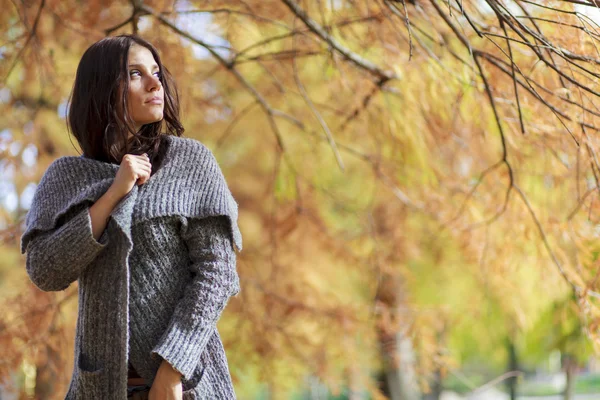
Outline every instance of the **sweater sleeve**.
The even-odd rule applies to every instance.
[[[98,240],[94,238],[92,228],[91,217],[89,213],[90,205],[83,204],[78,207],[73,207],[62,217],[57,226],[50,230],[38,232],[29,239],[27,244],[26,269],[30,279],[37,287],[44,291],[57,291],[64,290],[73,282],[78,279],[83,271],[99,254],[106,246],[109,240],[106,229]]]
[[[191,262],[189,267],[193,275],[193,279],[185,289],[183,296],[177,304],[169,324],[161,339],[151,352],[151,357],[161,356],[187,379],[191,379],[200,357],[211,337],[215,332],[217,322],[230,298],[238,294],[241,288],[236,268],[236,256],[231,236],[228,217],[222,216],[189,219],[187,228],[182,235],[188,247]]]

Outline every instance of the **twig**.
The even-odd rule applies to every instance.
[[[330,130],[328,125],[311,100],[299,77],[296,58],[292,58],[292,66],[294,78],[295,81],[300,93],[311,111],[321,126],[327,138],[327,140],[333,152],[340,170],[344,171],[345,169],[344,163],[338,150],[332,133]],[[292,45],[294,50],[296,49],[296,36],[294,36]],[[295,18],[294,19],[294,26],[295,24]]]
[[[181,36],[184,37],[208,50],[211,55],[228,70],[229,70],[251,95],[255,97],[267,115],[269,123],[276,137],[278,145],[280,150],[285,153],[285,148],[281,134],[274,119],[275,111],[261,94],[243,77],[235,67],[234,63],[226,60],[210,45],[204,41],[180,29],[162,15],[156,12],[151,8],[145,5],[140,5],[140,10],[152,15],[163,24],[168,27]],[[277,115],[281,115],[281,112]]]
[[[39,7],[35,18],[34,23],[25,43],[16,56],[3,79],[3,82],[7,82],[8,79],[18,62],[25,50],[28,46],[32,39],[36,34],[36,32],[41,15],[43,9],[45,5],[45,0],[42,0]]]
[[[310,18],[302,8],[293,0],[281,0],[291,11],[303,21],[306,26],[334,49],[341,54],[348,60],[359,67],[380,78],[384,78],[385,80],[400,79],[394,72],[384,70],[375,64],[367,60],[366,60],[342,45],[334,38],[327,33],[320,25]]]

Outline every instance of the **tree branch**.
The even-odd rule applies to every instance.
[[[399,78],[395,73],[381,69],[379,66],[369,61],[364,59],[342,45],[334,38],[325,31],[318,23],[311,19],[301,7],[293,0],[281,0],[293,13],[303,21],[306,26],[324,41],[349,61],[353,63],[360,68],[386,81]]]

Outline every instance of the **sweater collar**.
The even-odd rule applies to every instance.
[[[238,216],[238,206],[229,189],[222,172],[212,152],[200,142],[194,139],[168,136],[170,144],[160,169],[153,174],[147,182],[140,186],[135,185],[110,214],[127,234],[131,225],[143,220],[157,217],[178,215],[190,218],[201,218],[211,216],[225,215],[229,218],[233,242],[240,252],[242,248],[241,233],[237,224]],[[120,166],[119,165],[78,156],[63,156],[51,163],[39,183],[25,221],[26,228],[21,240],[21,252],[24,253],[27,242],[37,232],[53,229],[57,224],[61,216],[65,215],[71,208],[93,203],[105,193],[112,183]]]

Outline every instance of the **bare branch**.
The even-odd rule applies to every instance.
[[[406,6],[405,0],[402,0],[404,11],[404,16],[401,15],[396,5],[392,3],[388,0],[384,0],[385,5],[389,8],[392,13],[399,17],[403,19],[406,25],[408,33],[409,39],[409,62],[412,58],[413,52],[412,31],[408,13],[408,10]]]
[[[267,115],[269,123],[276,137],[280,150],[285,152],[285,147],[279,130],[274,119],[275,111],[261,94],[243,77],[235,67],[234,63],[226,60],[210,45],[204,41],[180,29],[174,24],[162,15],[156,12],[151,8],[145,5],[140,5],[140,10],[152,15],[158,20],[178,34],[203,47],[208,50],[213,57],[222,65],[233,74],[243,87],[255,97]]]
[[[38,25],[41,15],[43,9],[45,5],[45,0],[42,0],[39,7],[35,18],[34,23],[25,43],[16,56],[3,79],[3,82],[7,82],[8,79],[15,67],[18,63],[21,57],[25,50],[28,46],[33,38],[35,37]]]
[[[345,170],[345,166],[337,148],[335,141],[328,125],[311,100],[302,83],[299,76],[296,58],[292,58],[292,64],[294,79],[299,90],[306,103],[321,126],[327,138],[329,144],[334,154],[339,167],[343,171]],[[293,48],[296,49],[296,36],[293,37]],[[294,26],[295,24],[295,18],[294,20]]]
[[[293,0],[281,0],[293,13],[303,21],[306,26],[334,49],[341,54],[348,60],[356,65],[381,79],[385,79],[386,81],[399,78],[396,74],[390,71],[385,71],[375,64],[369,61],[364,59],[358,55],[337,42],[337,40],[328,34],[320,25],[310,18],[302,8]]]

